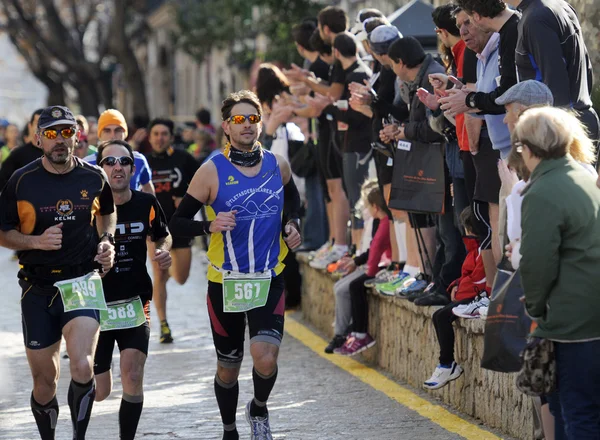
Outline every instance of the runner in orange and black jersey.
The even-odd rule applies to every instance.
[[[19,276],[22,289],[21,305],[23,329],[26,352],[33,379],[33,390],[30,403],[42,440],[54,439],[59,407],[56,397],[56,386],[59,376],[58,362],[61,340],[64,335],[69,356],[71,377],[68,398],[73,426],[73,440],[81,440],[85,438],[95,394],[95,385],[91,361],[99,331],[99,310],[105,308],[100,277],[94,272],[96,266],[106,272],[112,267],[114,255],[113,240],[116,221],[112,192],[105,175],[99,168],[90,165],[73,156],[78,130],[77,123],[70,109],[60,106],[53,106],[42,110],[38,122],[34,139],[44,156],[13,173],[0,196],[0,245],[17,251],[21,266]]]
[[[108,310],[101,314],[101,331],[94,359],[94,371],[97,383],[96,401],[102,401],[110,395],[112,387],[112,357],[115,341],[119,346],[123,394],[119,414],[120,440],[134,440],[143,405],[143,373],[148,350],[150,332],[149,315],[149,303],[152,298],[152,282],[146,268],[146,257],[147,253],[146,238],[150,237],[156,248],[152,259],[162,269],[168,269],[171,263],[170,253],[171,239],[167,227],[166,218],[158,201],[153,195],[130,189],[130,181],[135,172],[134,155],[130,145],[120,140],[111,140],[99,144],[97,162],[107,174],[117,209],[117,223],[115,237],[116,256],[113,270],[102,279]]]
[[[152,180],[155,187],[156,195],[169,221],[186,192],[190,182],[199,166],[195,158],[186,151],[173,149],[172,145],[174,138],[174,122],[167,119],[154,119],[149,125],[149,141],[152,147],[152,152],[147,155],[148,162],[152,170]],[[167,322],[166,307],[167,294],[166,285],[171,275],[177,283],[184,284],[189,276],[191,264],[191,247],[193,240],[188,237],[180,237],[174,236],[172,250],[173,264],[170,271],[160,270],[155,263],[153,267],[154,275],[154,285],[153,298],[158,317],[161,322],[160,343],[167,343],[173,342],[171,331]],[[150,253],[152,256],[152,246],[150,246]]]

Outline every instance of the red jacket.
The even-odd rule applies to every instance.
[[[469,141],[465,125],[465,114],[460,114],[456,115],[456,132],[457,134],[459,147],[461,151],[469,151]],[[452,49],[453,54],[457,71],[458,78],[463,78],[463,73],[464,53],[467,45],[461,39]]]
[[[450,294],[454,286],[459,285],[454,300],[459,301],[467,299],[472,299],[486,289],[486,278],[483,261],[481,257],[481,253],[479,249],[479,244],[476,239],[470,238],[463,238],[464,243],[468,253],[462,266],[461,277],[453,282],[447,290]]]
[[[385,217],[381,219],[379,225],[368,250],[367,275],[371,277],[375,276],[379,270],[379,264],[383,257],[391,255],[390,227],[394,227],[393,226],[386,215]]]

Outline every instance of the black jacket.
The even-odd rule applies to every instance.
[[[414,82],[406,85],[408,86],[409,100],[408,104],[410,109],[409,119],[405,124],[405,137],[414,144],[417,143],[444,143],[444,137],[432,129],[429,123],[427,113],[427,108],[419,99],[416,92],[421,86],[433,94],[433,89],[429,81],[429,75],[435,73],[445,73],[445,68],[435,61],[432,56],[428,54],[425,59],[417,76]]]
[[[592,104],[590,96],[593,79],[591,62],[584,41],[580,25],[575,11],[570,4],[562,0],[524,0],[519,7],[522,12],[522,17],[518,27],[518,39],[516,53],[516,62],[519,81],[533,79],[544,82],[552,91],[555,106],[571,107],[577,110],[588,110]]]

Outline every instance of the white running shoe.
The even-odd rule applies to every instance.
[[[332,246],[331,250],[324,255],[320,257],[316,258],[309,263],[310,267],[323,270],[327,269],[329,264],[334,263],[340,260],[343,256],[347,254],[348,250],[343,248],[342,249],[333,247]]]
[[[321,246],[321,247],[316,250],[309,253],[309,260],[311,260],[322,257],[324,255],[329,252],[332,247],[331,243],[332,242],[328,241]]]
[[[468,304],[455,307],[452,311],[456,316],[468,319],[480,318],[480,307],[489,307],[490,301],[485,292],[484,292],[477,296],[473,301]]]
[[[487,318],[489,307],[485,307],[484,305],[484,307],[480,307],[479,311],[480,319],[484,320],[488,319]]]
[[[463,372],[463,368],[454,361],[449,369],[438,365],[435,370],[431,377],[423,384],[424,388],[433,390],[438,389],[444,386],[451,381],[457,379]]]

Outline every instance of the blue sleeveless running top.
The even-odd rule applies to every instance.
[[[232,231],[212,233],[207,256],[210,262],[208,273],[209,281],[222,283],[222,273],[213,267],[244,273],[250,273],[270,271],[273,276],[279,275],[284,268],[283,260],[289,251],[282,237],[281,228],[284,201],[282,179],[276,156],[267,150],[263,150],[261,171],[255,177],[248,177],[243,174],[221,153],[210,158],[217,168],[219,184],[216,199],[212,204],[206,207],[208,220],[214,220],[219,212],[236,210],[236,226]]]

